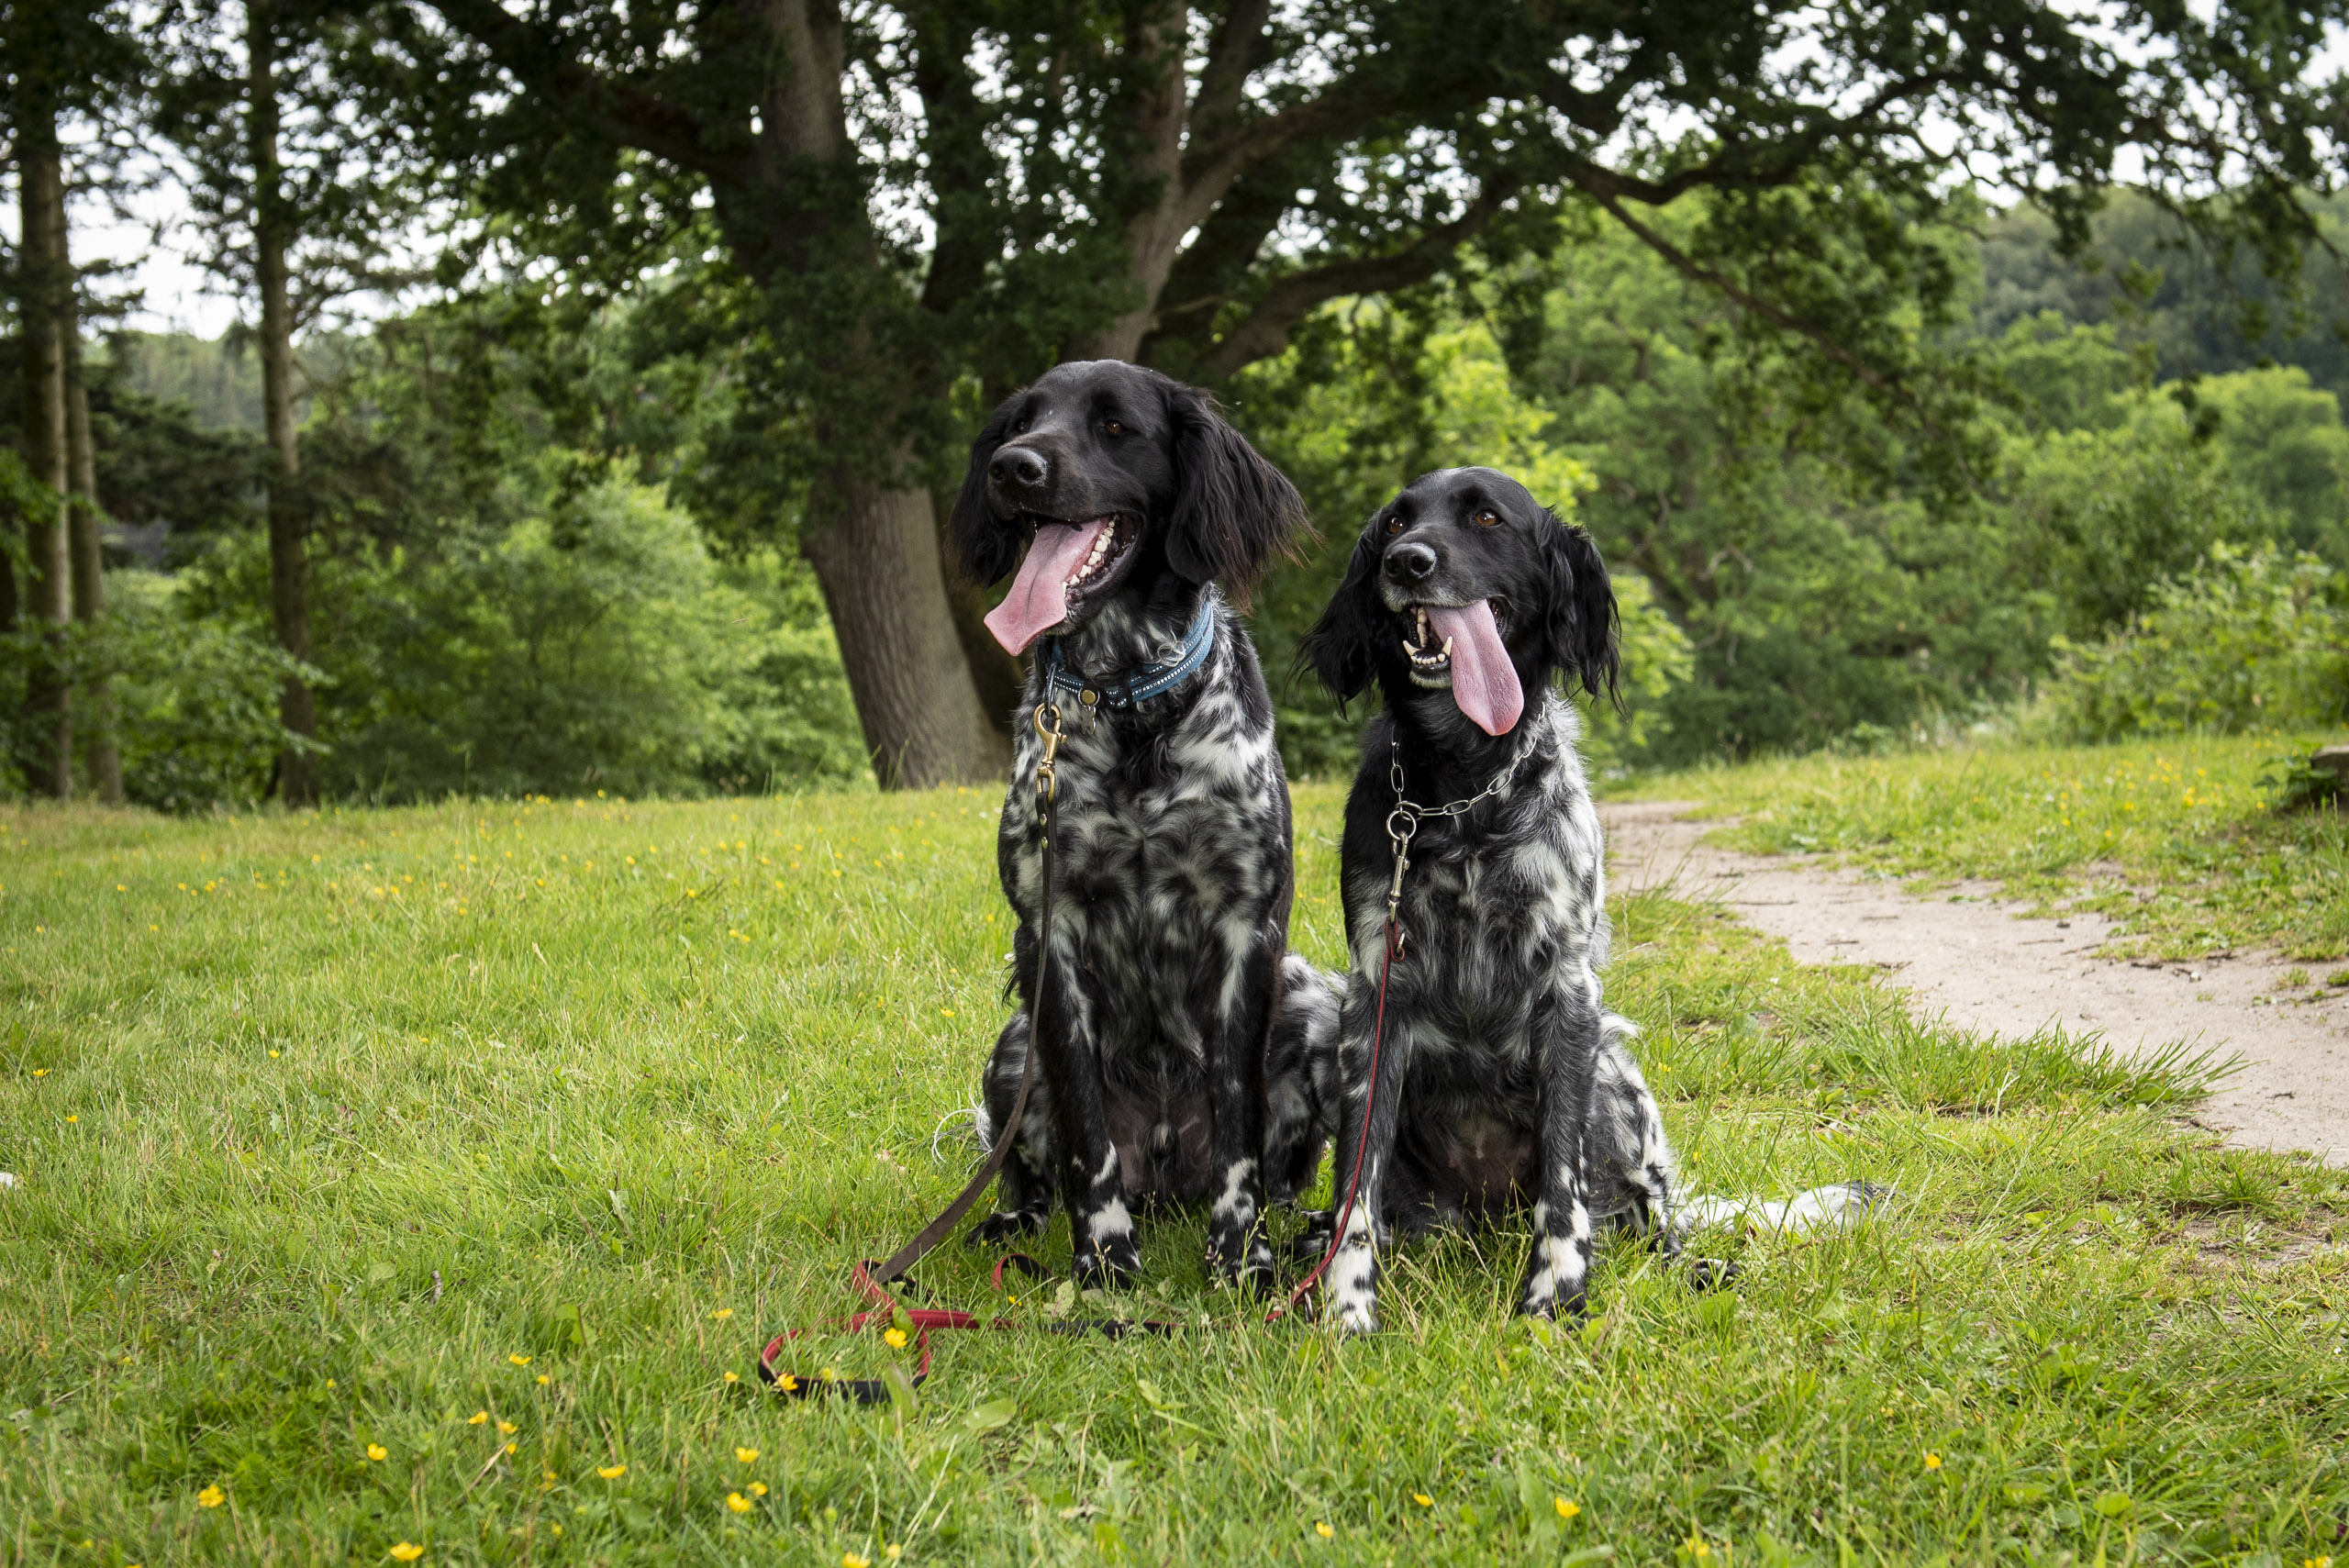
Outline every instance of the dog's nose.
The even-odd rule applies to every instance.
[[[1427,544],[1416,542],[1401,542],[1388,548],[1384,554],[1383,569],[1391,581],[1408,584],[1421,582],[1432,573],[1437,563],[1436,552]]]
[[[1018,488],[1031,489],[1043,484],[1048,475],[1048,464],[1041,454],[1028,448],[1014,446],[1001,449],[993,457],[989,465],[989,476],[995,484]]]

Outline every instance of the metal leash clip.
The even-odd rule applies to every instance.
[[[1040,809],[1052,804],[1056,791],[1056,753],[1064,738],[1061,710],[1057,704],[1048,701],[1038,705],[1033,715],[1033,723],[1043,745],[1043,752],[1037,768],[1036,783]]]
[[[1394,934],[1394,951],[1398,957],[1403,951],[1405,937],[1399,916],[1399,906],[1406,873],[1409,866],[1408,849],[1419,825],[1418,814],[1408,804],[1400,801],[1399,765],[1396,770],[1398,781],[1398,804],[1386,819],[1386,828],[1394,851],[1394,871],[1387,900],[1387,926]]]

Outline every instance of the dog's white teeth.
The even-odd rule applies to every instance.
[[[1442,656],[1448,660],[1451,656],[1454,641],[1451,639],[1447,638],[1444,641],[1442,649]]]

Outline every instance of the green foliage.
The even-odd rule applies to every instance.
[[[1871,406],[1805,358],[1744,333],[1733,308],[1627,239],[1599,231],[1554,256],[1516,361],[1525,392],[1553,416],[1548,439],[1578,456],[1597,477],[1583,511],[1611,562],[1642,573],[1693,650],[1694,675],[1655,703],[1658,718],[1636,757],[1648,764],[1821,746],[1862,728],[1906,730],[1923,711],[1957,711],[2018,693],[2043,655],[2044,608],[2009,587],[1995,529],[1974,502],[1950,500],[1939,480],[1914,471],[1903,441]],[[1700,215],[1672,208],[1658,219],[1676,234],[1693,228]],[[1929,317],[1920,303],[1898,313],[1914,334]]]
[[[2010,582],[2052,598],[2055,629],[2074,638],[2095,637],[2145,606],[2157,583],[2188,571],[2221,540],[2256,539],[2268,530],[2264,508],[2231,478],[2219,446],[2198,437],[2189,417],[2174,397],[2124,397],[2114,427],[2052,432],[2010,443],[2004,477],[2013,548]]]
[[[2312,385],[2308,371],[2299,366],[2272,366],[2199,379],[2190,388],[2199,409],[2207,409],[2216,422],[2216,440],[2231,479],[2277,514],[2283,537],[2299,549],[2313,550],[2336,564],[2349,565],[2349,429],[2344,429],[2337,393]]]
[[[2208,378],[2280,363],[2307,368],[2317,388],[2349,393],[2349,350],[2337,330],[2349,293],[2337,256],[2349,229],[2349,208],[2339,195],[2300,194],[2313,245],[2303,259],[2192,233],[2195,217],[2226,219],[2242,212],[2252,194],[2238,186],[2215,198],[2190,205],[2186,220],[2139,191],[2114,191],[2088,221],[2083,248],[2068,257],[2056,246],[2057,224],[2041,206],[2019,203],[1982,226],[1983,282],[1974,299],[1978,329],[1996,337],[2020,319],[2048,314],[2110,332],[2122,349],[2143,359],[2143,379]]]
[[[865,772],[838,657],[804,579],[767,554],[722,572],[688,520],[645,490],[609,481],[500,531],[476,528],[414,555],[399,550],[319,565],[317,661],[330,678],[321,700],[321,784],[330,794],[398,800],[461,794],[755,792],[855,778]],[[257,540],[241,540],[211,565],[224,604],[262,603],[267,565]]]
[[[125,793],[130,802],[169,812],[248,807],[268,796],[275,756],[300,740],[278,722],[280,692],[289,675],[317,681],[323,673],[292,658],[265,635],[227,617],[189,613],[177,583],[155,572],[124,571],[108,575],[108,615],[83,657],[82,673],[111,676]]]
[[[2054,643],[2062,661],[2046,688],[2047,720],[2060,735],[2091,740],[2188,730],[2232,734],[2321,728],[2349,717],[2349,577],[2310,554],[2286,556],[2270,547],[2246,552],[2221,544],[2189,574],[2154,585],[2147,608],[2099,644]]]
[[[2269,792],[2272,807],[2279,813],[2337,808],[2345,794],[2343,774],[2330,768],[2317,766],[2310,753],[2293,752],[2270,759],[2267,769],[2261,773],[2260,784]]]

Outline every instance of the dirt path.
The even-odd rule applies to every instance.
[[[2152,967],[2089,957],[2110,927],[2103,916],[2018,919],[1988,884],[1966,884],[1928,899],[1796,858],[1753,856],[1703,845],[1698,839],[1717,823],[1679,820],[1688,803],[1602,805],[1614,884],[1631,888],[1674,881],[1689,895],[1720,898],[1737,917],[1787,941],[1798,961],[1868,963],[1892,973],[1916,1009],[1988,1034],[2027,1035],[2050,1021],[2132,1048],[2184,1040],[2232,1049],[2248,1063],[2197,1109],[2193,1120],[2245,1147],[2312,1151],[2333,1163],[2349,1162],[2349,996],[2315,1004],[2271,1001],[2278,974],[2297,965],[2249,955]]]

